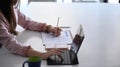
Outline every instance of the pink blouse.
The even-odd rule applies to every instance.
[[[5,18],[1,12],[0,10],[0,47],[3,46],[4,46],[12,53],[17,54],[22,56],[26,56],[27,50],[31,47],[29,46],[25,46],[17,41],[15,38],[15,35],[9,33],[8,30],[9,27],[7,26],[9,25]],[[43,23],[40,23],[33,21],[27,17],[17,9],[14,9],[15,14],[16,18],[16,23],[23,27],[23,28],[31,30],[40,31],[41,31],[42,26],[43,28]]]

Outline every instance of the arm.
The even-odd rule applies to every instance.
[[[10,34],[4,25],[4,23],[3,25],[1,20],[0,23],[1,21],[0,26],[0,44],[1,44],[7,48],[11,53],[17,54],[23,56],[38,56],[42,58],[43,59],[47,59],[48,57],[52,55],[59,54],[60,52],[60,50],[56,49],[54,49],[48,52],[43,53],[35,50],[33,49],[29,46],[23,46],[21,43],[17,42],[17,41],[14,36]]]
[[[41,31],[41,30],[45,23],[36,22],[32,20],[28,17],[27,17],[22,13],[20,11],[16,9],[16,11],[18,15],[18,24],[24,28],[25,29],[33,30],[37,31]]]
[[[29,49],[27,52],[27,56],[38,56],[42,58],[42,59],[46,59],[53,55],[59,55],[62,51],[63,50],[57,49],[53,49],[47,52],[43,53],[40,52],[33,49]]]
[[[53,33],[53,35],[57,36],[61,35],[60,34],[61,29],[58,27],[53,27],[50,25],[48,25],[44,23],[33,21],[28,17],[27,17],[22,13],[18,10],[17,12],[18,14],[18,19],[19,17],[18,22],[18,24],[22,26],[23,28],[36,31],[40,31],[49,33],[49,32]]]
[[[27,50],[31,47],[29,46],[24,46],[20,43],[16,41],[15,36],[14,36],[8,32],[8,30],[6,26],[5,28],[6,24],[4,24],[4,23],[1,19],[0,21],[0,43],[8,49],[11,53],[18,54],[23,56],[27,56],[26,55]]]

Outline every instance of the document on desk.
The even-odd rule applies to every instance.
[[[63,48],[67,46],[67,45],[72,43],[72,37],[70,31],[71,30],[62,30],[61,33],[61,35],[57,37],[51,34],[46,33],[42,32],[41,35],[42,35],[42,39],[43,45],[44,45],[49,48],[52,48],[52,45],[54,47],[62,47]],[[60,45],[61,45],[62,46],[60,46]]]

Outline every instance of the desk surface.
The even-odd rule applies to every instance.
[[[27,7],[28,10],[29,8],[29,16],[35,20],[40,21],[46,22],[55,26],[57,21],[57,18],[60,17],[60,26],[71,26],[71,30],[73,35],[77,32],[79,28],[79,24],[82,24],[83,26],[84,31],[85,35],[85,38],[78,54],[79,61],[79,65],[71,66],[73,65],[65,66],[67,65],[62,66],[58,66],[58,67],[120,67],[120,44],[120,36],[119,38],[120,32],[120,9],[120,5],[118,4],[109,4],[91,3],[75,3],[71,4],[47,3],[38,3],[32,2],[34,3],[30,3]],[[23,43],[32,45],[33,48],[40,51],[44,51],[44,47],[42,46],[40,33],[39,32],[27,31],[29,30],[25,31],[24,31],[20,34],[19,34],[17,38],[18,40],[19,41]],[[3,67],[21,67],[23,62],[27,59],[27,58],[11,54],[6,50],[4,48],[0,49],[0,66]],[[47,64],[46,66],[46,61],[42,61],[42,66],[40,67],[49,67]],[[57,66],[50,66],[51,67],[57,67]],[[21,35],[26,37],[24,37],[22,38]],[[35,8],[36,7],[38,8]]]

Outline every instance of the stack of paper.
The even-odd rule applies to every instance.
[[[54,35],[42,32],[42,39],[43,43],[46,47],[47,48],[67,48],[68,44],[72,44],[72,37],[70,31],[71,30],[64,30],[62,31],[60,36],[56,37]]]
[[[52,49],[57,48],[65,50],[69,48],[69,45],[65,44],[47,44],[46,46],[45,44],[45,49],[48,50]]]

